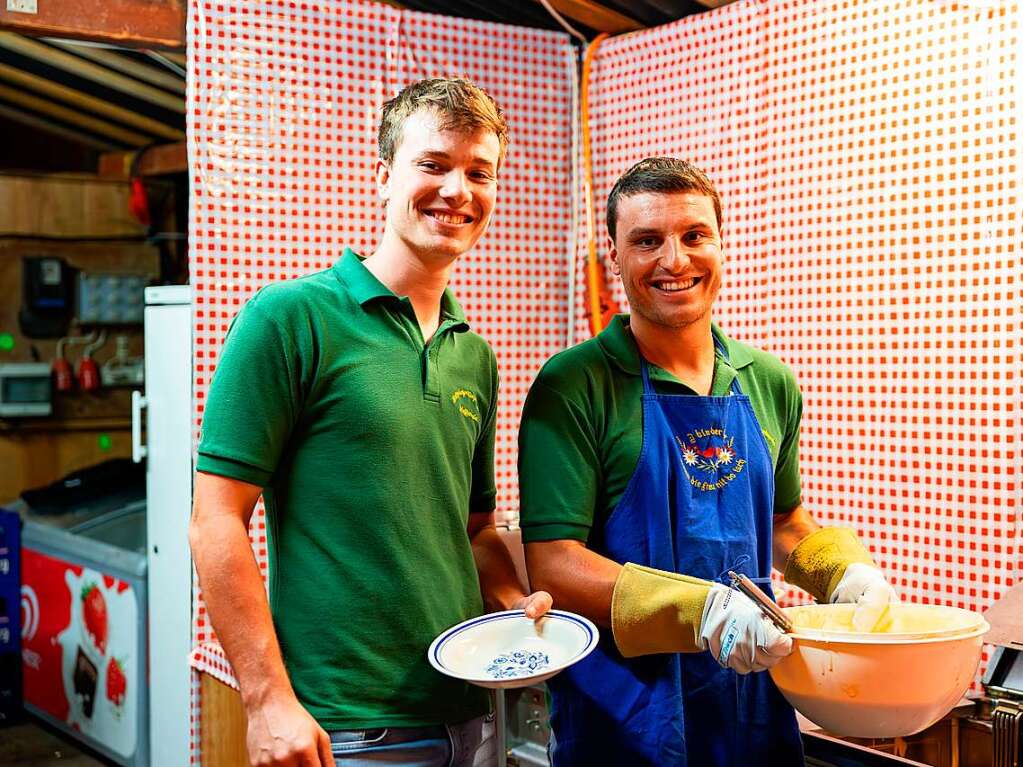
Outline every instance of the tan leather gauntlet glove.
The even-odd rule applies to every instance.
[[[707,581],[630,563],[626,563],[616,582],[612,599],[612,632],[619,650],[625,658],[664,652],[697,652],[703,649],[700,632],[704,607],[713,584]]]
[[[876,568],[869,554],[852,529],[840,527],[824,527],[805,537],[790,554],[784,573],[784,580],[809,592],[821,603],[828,603],[849,565],[853,563],[862,563]]]

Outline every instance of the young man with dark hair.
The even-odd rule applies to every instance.
[[[798,446],[802,401],[793,373],[775,357],[729,338],[710,318],[722,279],[721,202],[708,177],[689,163],[667,157],[640,161],[617,181],[608,200],[611,268],[622,280],[632,314],[618,316],[600,335],[551,358],[533,384],[523,410],[519,455],[521,523],[531,584],[549,591],[563,608],[582,613],[607,628],[595,653],[551,680],[554,766],[626,765],[630,767],[795,766],[804,763],[794,713],[763,671],[791,652],[791,640],[764,617],[749,598],[727,587],[729,570],[745,574],[769,594],[772,563],[822,601],[856,602],[855,624],[865,631],[884,621],[893,591],[850,529],[819,527],[801,504]]]
[[[548,593],[524,594],[495,526],[494,446],[498,381],[494,351],[470,329],[447,284],[455,260],[478,242],[490,221],[509,135],[501,111],[485,91],[464,80],[426,80],[409,86],[384,106],[375,176],[387,216],[380,246],[366,259],[347,249],[332,269],[263,288],[241,310],[230,329],[205,407],[190,537],[196,566],[211,620],[239,682],[246,713],[249,758],[254,765],[466,767],[492,763],[494,746],[486,692],[441,675],[430,666],[425,653],[431,640],[447,627],[491,609],[520,608],[536,619],[552,605]],[[251,512],[260,494],[266,505],[270,571],[269,602],[246,534]]]

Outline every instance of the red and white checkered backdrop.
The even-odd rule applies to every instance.
[[[1020,248],[1020,2],[905,0],[741,0],[666,26],[611,39],[598,49],[589,83],[598,233],[603,231],[603,203],[615,177],[642,157],[664,153],[688,158],[706,170],[723,194],[727,278],[716,316],[730,333],[776,353],[796,370],[806,401],[801,448],[805,503],[821,521],[855,526],[907,599],[983,609],[1016,579],[1023,560],[1020,544]],[[515,430],[527,386],[546,357],[588,332],[583,314],[584,243],[575,162],[575,55],[566,35],[397,10],[370,2],[323,0],[317,2],[192,0],[189,17],[189,147],[193,189],[190,227],[196,351],[195,422],[198,430],[211,372],[230,319],[258,286],[330,266],[346,244],[368,254],[377,242],[383,218],[371,175],[379,106],[406,82],[430,75],[467,75],[488,89],[507,111],[514,137],[493,225],[477,251],[461,259],[453,284],[473,324],[495,347],[503,375],[498,440],[499,509],[515,516]],[[196,665],[231,682],[197,597]],[[265,533],[260,512],[252,529],[257,559],[266,567]]]

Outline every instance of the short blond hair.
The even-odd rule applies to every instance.
[[[503,162],[509,141],[509,133],[503,112],[491,96],[484,90],[466,79],[452,78],[448,79],[427,79],[410,84],[383,105],[382,117],[378,133],[378,148],[381,159],[390,166],[403,136],[404,124],[409,117],[421,109],[431,109],[441,117],[441,129],[472,131],[482,128],[492,131],[498,138],[500,145],[499,162]]]

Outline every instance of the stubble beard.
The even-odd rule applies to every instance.
[[[644,301],[636,301],[627,289],[626,296],[629,301],[631,312],[639,315],[648,323],[673,330],[683,330],[701,321],[708,316],[711,307],[707,306],[696,316],[688,315],[677,317],[658,311],[656,307]]]

